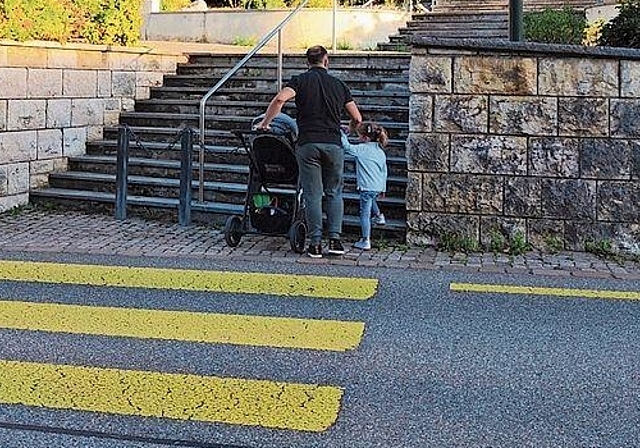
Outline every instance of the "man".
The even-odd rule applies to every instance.
[[[322,258],[322,194],[326,199],[327,212],[328,254],[341,255],[345,252],[340,240],[344,208],[342,194],[343,183],[344,151],[341,145],[341,113],[345,109],[350,118],[350,126],[353,130],[362,120],[360,112],[352,97],[349,89],[343,82],[327,72],[329,60],[327,50],[321,46],[315,46],[308,49],[306,53],[309,70],[295,77],[272,99],[261,122],[256,127],[260,129],[268,129],[271,122],[280,112],[285,103],[294,98],[297,109],[297,121],[299,132],[296,154],[305,203],[306,219],[309,230],[310,244],[306,253],[313,258]]]

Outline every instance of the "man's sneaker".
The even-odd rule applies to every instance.
[[[345,250],[339,239],[330,239],[329,242],[328,249],[328,253],[332,255],[341,255],[345,254]]]
[[[374,225],[380,225],[382,226],[386,224],[386,220],[383,214],[381,213],[378,215],[376,215],[372,217],[372,220],[371,220]]]
[[[371,248],[371,244],[369,239],[360,239],[360,240],[354,243],[353,246],[354,247],[361,250],[370,250]]]
[[[310,244],[307,250],[307,255],[312,258],[322,258],[322,248],[321,244]]]

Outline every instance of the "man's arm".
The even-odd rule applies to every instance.
[[[354,101],[351,101],[345,104],[345,108],[347,112],[350,117],[350,121],[349,128],[351,132],[355,132],[356,126],[362,122],[362,117],[358,107]]]
[[[289,87],[284,87],[271,101],[265,113],[265,115],[261,122],[255,128],[262,129],[268,129],[271,122],[281,111],[285,103],[295,97],[295,90]]]

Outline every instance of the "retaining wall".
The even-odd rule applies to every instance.
[[[409,179],[407,191],[408,239],[411,243],[432,243],[452,236],[472,238],[488,246],[497,234],[512,241],[519,233],[536,247],[552,246],[562,241],[569,250],[583,250],[588,242],[597,243],[608,240],[621,250],[640,253],[640,51],[536,44],[415,38],[410,73],[410,132],[407,144]]]
[[[66,169],[67,157],[85,153],[85,142],[102,138],[103,126],[117,125],[120,111],[133,108],[135,98],[149,98],[150,87],[161,85],[164,73],[175,73],[177,61],[187,61],[184,56],[176,54],[163,54],[143,48],[127,48],[89,45],[61,45],[47,42],[21,43],[0,41],[0,212],[29,202],[29,189],[46,185],[49,173]]]
[[[146,15],[142,35],[144,40],[171,40],[175,41],[232,44],[243,41],[255,45],[263,36],[272,31],[292,10],[247,10],[211,9],[207,11],[190,11],[151,13]],[[405,11],[366,9],[339,9],[336,13],[336,38],[338,45],[347,44],[352,49],[375,49],[378,42],[386,42],[389,35],[396,34],[398,29],[405,26],[411,15]],[[305,49],[313,45],[321,44],[330,47],[332,42],[333,10],[329,9],[303,9],[297,13],[283,29],[283,47],[294,49]],[[273,38],[267,47],[273,49],[277,44],[277,39]]]

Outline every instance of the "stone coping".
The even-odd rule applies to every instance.
[[[517,42],[501,39],[490,40],[484,39],[470,39],[440,38],[423,36],[418,33],[412,36],[411,43],[413,45],[412,54],[420,54],[422,47],[442,49],[493,51],[501,51],[516,52],[522,54],[534,54],[557,55],[563,57],[570,56],[596,58],[608,58],[640,60],[640,49],[612,47],[590,47],[578,45],[552,44],[529,42]]]

